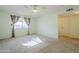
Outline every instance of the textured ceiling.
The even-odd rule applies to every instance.
[[[75,5],[39,5],[39,10],[40,8],[39,12],[36,13],[32,12],[32,6],[30,5],[0,5],[0,10],[6,11],[11,13],[9,14],[15,14],[25,16],[37,17],[45,15],[49,13],[63,13],[67,10],[66,9],[70,8],[74,8],[74,10],[79,10],[79,6],[77,5],[73,6]]]

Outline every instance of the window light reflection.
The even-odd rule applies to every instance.
[[[31,47],[36,45],[40,43],[42,43],[42,42],[39,37],[34,37],[36,38],[32,38],[32,40],[27,42],[28,43],[24,43],[21,45]]]

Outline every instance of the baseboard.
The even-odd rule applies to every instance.
[[[72,39],[76,39],[79,40],[79,38],[74,37],[67,35],[60,35],[58,36],[67,37]]]
[[[13,37],[8,37],[10,38],[4,38],[0,39],[1,40],[7,39],[11,39]]]

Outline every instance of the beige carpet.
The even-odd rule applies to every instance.
[[[5,53],[3,52],[10,53],[54,53],[52,52],[56,53],[60,53],[58,52],[62,53],[67,52],[68,53],[75,52],[79,52],[79,40],[72,39],[64,37],[60,37],[59,39],[49,38],[44,36],[38,35],[29,35],[31,36],[26,36],[20,37],[9,39],[0,40],[0,52]]]

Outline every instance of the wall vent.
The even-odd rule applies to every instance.
[[[65,11],[67,12],[75,10],[72,8],[70,8]]]

